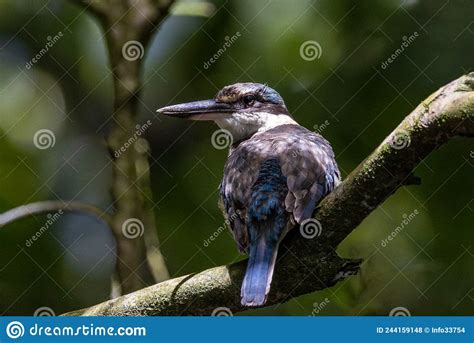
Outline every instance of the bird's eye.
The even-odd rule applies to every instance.
[[[243,97],[243,102],[248,106],[249,106],[253,105],[256,100],[255,96],[253,95],[247,95]]]

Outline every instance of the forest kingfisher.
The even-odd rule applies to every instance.
[[[190,102],[160,108],[157,112],[166,115],[194,120],[212,120],[221,128],[228,131],[233,138],[220,187],[220,194],[223,211],[240,252],[246,252],[250,255],[241,289],[241,303],[245,306],[260,306],[265,304],[270,290],[279,244],[289,230],[311,218],[317,204],[340,183],[340,175],[331,145],[321,136],[299,125],[290,115],[282,98],[275,90],[265,85],[256,83],[237,83],[225,87],[217,93],[214,99]]]

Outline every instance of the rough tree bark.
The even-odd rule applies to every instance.
[[[144,235],[134,235],[132,240],[123,235],[124,230],[141,230],[145,227],[147,237],[153,236],[152,242],[158,242],[153,215],[148,207],[145,197],[149,184],[147,167],[147,150],[138,148],[136,142],[130,148],[120,151],[137,132],[137,117],[141,84],[140,75],[144,50],[152,34],[159,23],[168,13],[172,0],[73,0],[95,15],[103,28],[108,47],[110,64],[114,82],[114,110],[111,122],[112,126],[107,141],[108,147],[113,159],[113,173],[112,196],[115,210],[112,216],[111,226],[117,241],[117,274],[122,294],[137,290],[168,278],[168,273],[162,256],[157,246],[147,254],[147,247],[144,240]],[[134,227],[123,226],[128,220],[132,220]]]
[[[322,201],[316,213],[314,224],[321,228],[321,234],[313,239],[306,239],[295,230],[284,239],[267,305],[284,302],[293,297],[329,287],[359,270],[360,260],[348,260],[337,255],[335,249],[373,210],[400,187],[419,183],[419,179],[413,175],[414,168],[430,153],[455,136],[474,137],[474,73],[470,73],[444,86],[425,100],[410,114],[401,123],[337,188]],[[112,315],[117,316],[132,315],[143,316],[166,315],[210,315],[215,308],[225,307],[234,312],[246,310],[240,304],[240,288],[246,265],[246,260],[235,264],[213,268],[202,272],[173,279],[89,308],[68,313],[65,315]],[[309,231],[315,226],[310,226],[302,229]]]

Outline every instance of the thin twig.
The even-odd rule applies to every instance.
[[[31,203],[14,208],[0,214],[0,228],[12,223],[13,222],[33,215],[37,215],[60,211],[83,213],[91,216],[105,223],[110,227],[112,222],[110,215],[99,208],[89,204],[78,202],[48,201],[41,201],[39,202]]]

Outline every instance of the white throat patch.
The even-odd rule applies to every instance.
[[[294,124],[298,125],[296,121],[286,114],[272,114],[265,112],[259,112],[245,113],[235,112],[230,117],[215,120],[216,123],[220,128],[228,130],[232,135],[234,141],[239,141],[251,136],[256,133],[264,132],[270,129],[281,125],[290,124]]]

